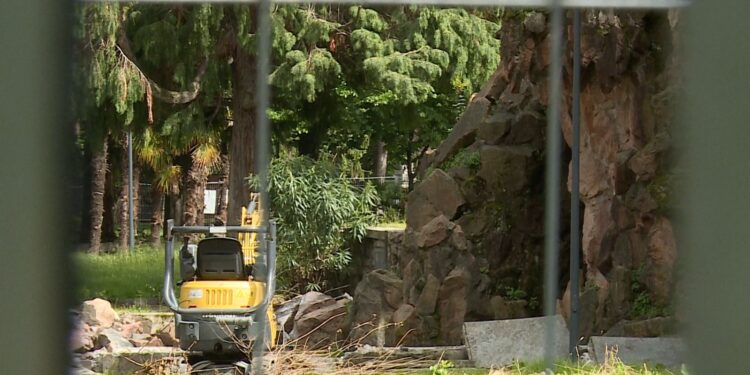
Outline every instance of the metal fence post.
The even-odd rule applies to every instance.
[[[561,61],[562,57],[563,11],[559,0],[552,0],[550,5],[552,17],[550,26],[551,42],[551,49],[549,73],[549,88],[547,118],[547,129],[545,189],[546,194],[545,217],[544,298],[544,314],[547,318],[545,341],[545,365],[548,372],[552,371],[554,358],[554,344],[556,340],[554,329],[555,325],[555,313],[558,284],[558,270],[561,199],[560,183],[561,173],[561,146],[562,140],[560,124],[560,118],[562,67]]]
[[[134,194],[133,179],[133,136],[132,131],[128,131],[127,135],[128,151],[128,214],[129,226],[128,224],[129,232],[129,250],[133,250],[135,242],[134,235],[135,230],[134,223],[134,203],[133,198]]]
[[[572,361],[577,361],[577,347],[579,335],[579,282],[580,260],[580,152],[580,123],[581,57],[581,11],[577,8],[573,13],[573,64],[571,116],[572,120],[572,140],[571,144],[572,154],[571,198],[570,249],[570,295],[569,348]]]

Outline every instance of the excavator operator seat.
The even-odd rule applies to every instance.
[[[201,240],[198,244],[197,249],[197,275],[198,279],[207,280],[245,280],[244,263],[242,249],[242,245],[237,239],[226,237],[214,237]]]

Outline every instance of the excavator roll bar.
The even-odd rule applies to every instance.
[[[247,315],[252,314],[259,310],[265,311],[275,291],[276,251],[276,221],[270,219],[267,226],[174,226],[174,220],[167,220],[167,239],[165,249],[165,267],[163,291],[163,300],[172,311],[179,314],[231,315]],[[267,267],[266,288],[263,303],[249,308],[239,309],[216,309],[194,308],[180,308],[173,287],[173,279],[174,237],[176,233],[187,234],[216,234],[239,233],[258,233],[260,237],[260,246],[261,254],[265,253]]]

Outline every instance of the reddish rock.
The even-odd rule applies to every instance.
[[[82,303],[81,318],[87,325],[105,328],[112,327],[115,321],[119,319],[117,314],[112,307],[109,301],[97,298],[97,299],[86,301]]]
[[[76,326],[71,333],[70,340],[70,349],[74,352],[80,353],[92,350],[95,348],[96,340],[96,336],[94,331],[87,323],[81,323],[76,325]]]
[[[416,311],[415,307],[409,304],[402,304],[393,314],[392,319],[393,323],[398,324],[402,324],[409,319],[416,315]]]
[[[431,274],[428,274],[426,281],[416,305],[417,312],[422,315],[430,315],[434,313],[436,306],[439,290],[440,292],[440,280]]]
[[[331,306],[336,304],[335,299],[325,294],[315,291],[311,291],[303,295],[299,303],[294,319],[296,321],[302,318],[306,314],[311,311],[314,311],[326,307]]]
[[[321,348],[339,341],[342,337],[343,331],[343,327],[347,319],[347,305],[350,300],[343,299],[332,304],[313,309],[306,309],[302,315],[297,315],[290,338],[297,341],[297,345],[308,348]]]
[[[667,306],[671,301],[671,293],[674,281],[673,278],[673,270],[677,255],[675,239],[672,226],[670,221],[663,217],[659,217],[649,232],[648,239],[648,258],[649,260],[647,268],[648,273],[647,278],[649,292],[653,303],[659,306]]]
[[[483,140],[485,144],[491,145],[495,145],[499,144],[502,138],[509,132],[511,123],[513,119],[513,115],[507,112],[500,112],[486,118],[479,129],[478,132],[479,137]]]
[[[417,246],[421,248],[426,248],[431,247],[440,243],[446,239],[451,228],[452,228],[456,225],[452,223],[443,215],[439,215],[422,227],[417,236]]]
[[[601,260],[601,255],[609,251],[604,248],[608,245],[606,240],[613,236],[613,233],[616,228],[614,219],[612,216],[612,199],[603,197],[589,203],[585,206],[582,230],[582,241],[581,243],[585,262],[591,268],[598,268]]]
[[[457,269],[453,269],[445,279],[440,287],[439,296],[440,334],[440,339],[443,345],[458,345],[462,343],[463,333],[462,329],[467,309],[467,294],[468,278],[464,270]]]
[[[134,333],[143,333],[143,331],[142,326],[140,322],[134,322],[130,323],[124,324],[119,329],[121,333],[124,338],[130,338],[132,337]]]
[[[179,347],[179,341],[176,337],[175,327],[173,323],[164,327],[161,331],[157,332],[154,336],[158,337],[165,346]]]
[[[465,201],[455,180],[443,171],[439,169],[435,169],[428,177],[415,187],[415,189],[408,195],[407,200],[406,219],[409,227],[418,230],[433,219],[441,214],[450,220],[454,217],[459,207],[463,205]]]
[[[451,236],[450,243],[453,248],[460,251],[464,251],[468,250],[469,246],[469,242],[464,234],[463,229],[459,226],[455,226],[452,231]]]
[[[528,169],[529,161],[533,153],[533,149],[526,146],[483,146],[480,152],[481,168],[477,175],[483,179],[491,190],[495,190],[503,192],[519,192],[529,185],[529,173]]]

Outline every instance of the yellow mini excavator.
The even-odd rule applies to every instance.
[[[262,340],[267,349],[274,348],[277,335],[276,319],[270,302],[275,286],[276,231],[275,222],[271,220],[261,226],[262,214],[258,197],[255,193],[247,206],[242,208],[241,226],[173,226],[173,220],[168,220],[167,227],[164,285],[163,289],[164,301],[175,314],[176,335],[180,342],[180,347],[205,362],[217,363],[235,360],[246,356],[252,346]],[[174,238],[181,238],[183,242],[179,254],[180,273],[179,298],[175,295],[173,276]],[[201,234],[206,236],[195,244],[190,242]]]

